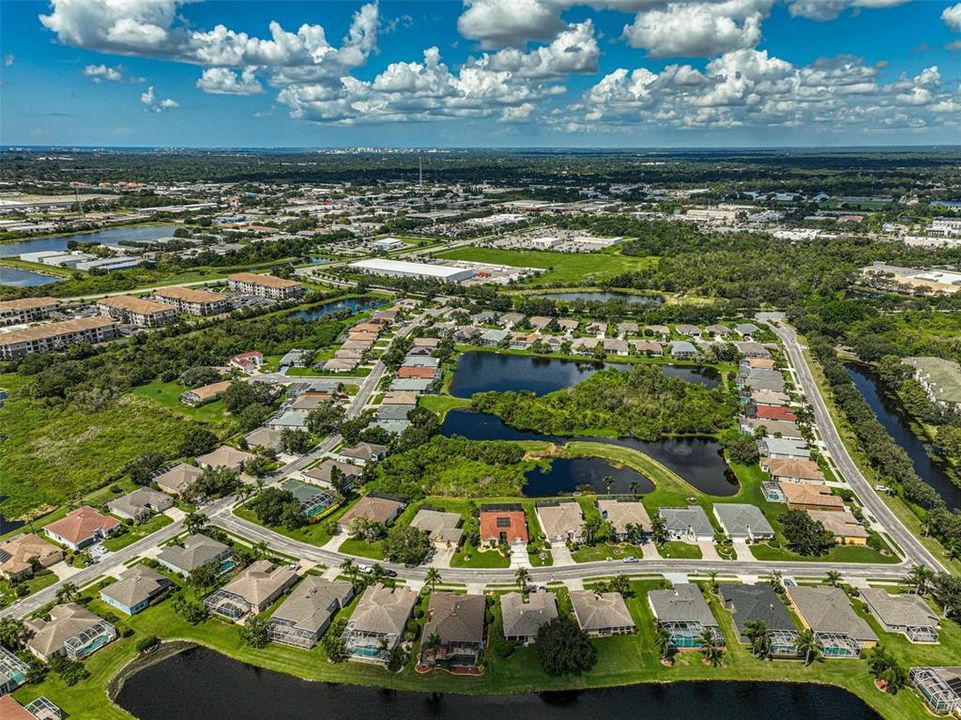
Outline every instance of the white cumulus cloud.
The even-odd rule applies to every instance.
[[[156,93],[154,86],[149,86],[140,96],[140,102],[145,105],[147,110],[153,112],[162,112],[166,110],[179,107],[179,103],[170,98],[159,98]]]
[[[944,22],[952,31],[961,32],[961,2],[945,9],[941,14],[941,18]]]
[[[254,68],[247,68],[239,73],[227,68],[214,67],[204,70],[201,77],[196,82],[197,87],[207,93],[212,94],[239,95],[250,95],[262,93],[264,88],[256,78]]]

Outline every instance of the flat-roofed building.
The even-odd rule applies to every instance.
[[[22,298],[0,302],[0,327],[30,323],[44,319],[50,312],[58,307],[61,301],[52,297],[38,297],[34,298]]]
[[[228,288],[235,292],[278,300],[285,300],[300,297],[305,293],[304,285],[295,281],[278,277],[253,273],[238,273],[228,277]]]
[[[100,299],[97,304],[99,312],[123,323],[143,327],[157,327],[177,321],[176,310],[163,303],[128,295],[120,295]]]
[[[938,630],[940,619],[937,614],[921,596],[909,593],[891,594],[881,588],[866,588],[861,590],[861,596],[871,613],[879,622],[886,632],[904,634],[909,641],[916,643],[938,643]]]
[[[113,339],[116,335],[116,321],[100,315],[40,325],[0,334],[0,360],[18,360],[28,355],[63,349],[73,344],[84,343],[95,344]]]
[[[512,592],[502,595],[500,599],[502,615],[502,629],[506,640],[526,645],[532,644],[535,640],[540,627],[558,617],[556,597],[553,593],[545,591],[530,592],[526,600],[520,592]]]
[[[635,632],[636,624],[621,594],[616,592],[597,592],[593,590],[571,590],[569,596],[575,617],[581,630],[591,637],[604,637]]]
[[[174,307],[177,311],[196,316],[207,316],[219,314],[229,311],[231,306],[230,299],[222,294],[200,289],[183,287],[168,287],[155,290],[155,295],[158,301]]]
[[[367,587],[349,619],[342,637],[345,643],[346,654],[350,660],[387,664],[391,650],[402,641],[407,622],[418,599],[418,593],[406,586],[390,587],[380,584]]]
[[[370,274],[400,277],[410,277],[420,279],[455,283],[470,279],[474,274],[473,270],[465,268],[443,265],[377,258],[358,261],[350,264],[349,268],[355,271]]]
[[[353,597],[353,586],[349,583],[341,581],[331,581],[315,575],[307,575],[295,588],[273,614],[267,623],[268,636],[272,641],[307,649],[312,648],[329,625],[333,617]]]

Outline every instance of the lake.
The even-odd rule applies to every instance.
[[[628,369],[633,365],[622,363],[607,363],[477,351],[468,351],[458,358],[449,393],[456,397],[468,398],[479,392],[529,391],[539,396],[575,385],[605,368]],[[710,388],[716,387],[720,381],[719,373],[712,367],[693,367],[662,365],[665,374]]]
[[[650,296],[611,292],[595,291],[584,291],[582,292],[554,292],[538,293],[537,297],[550,300],[565,301],[573,303],[578,301],[598,303],[606,303],[612,301],[623,302],[627,304],[663,304],[663,298],[659,296]]]
[[[141,670],[126,681],[117,699],[119,705],[140,720],[207,720],[214,717],[241,720],[341,718],[351,720],[488,720],[494,717],[521,717],[525,720],[618,720],[643,716],[647,720],[715,720],[768,719],[817,720],[828,717],[849,720],[881,720],[879,716],[855,696],[839,688],[812,684],[704,681],[637,685],[595,690],[500,696],[462,695],[397,691],[369,687],[304,681],[285,674],[256,668],[203,648],[192,648]]]
[[[943,468],[934,462],[923,441],[911,431],[909,422],[896,402],[881,394],[878,376],[866,368],[847,364],[845,368],[849,376],[877,417],[880,423],[894,440],[908,455],[918,475],[936,490],[950,509],[961,508],[961,488],[954,484]]]
[[[471,440],[502,440],[513,441],[536,440],[562,444],[570,440],[596,442],[631,448],[648,455],[657,460],[703,492],[718,496],[730,496],[738,493],[739,485],[724,460],[720,443],[710,438],[666,438],[654,441],[647,441],[630,438],[615,438],[584,436],[566,437],[521,430],[508,426],[498,416],[462,409],[453,409],[447,412],[440,433],[445,436],[461,436]]]
[[[0,285],[14,287],[33,287],[56,283],[61,281],[61,278],[54,276],[23,269],[4,266],[0,266]]]
[[[14,243],[0,245],[0,257],[14,257],[24,253],[47,251],[66,251],[68,242],[72,240],[85,243],[98,243],[114,247],[120,247],[120,240],[137,241],[142,242],[173,237],[174,230],[179,226],[172,224],[163,224],[159,225],[144,225],[113,228],[89,233],[79,233],[65,236],[27,239]]]
[[[384,300],[377,298],[360,297],[344,299],[314,306],[310,308],[293,313],[288,317],[312,321],[343,312],[349,314],[371,310],[386,304]]]
[[[525,474],[526,482],[522,492],[528,497],[545,497],[580,492],[604,494],[609,492],[604,482],[605,476],[611,476],[616,482],[610,490],[611,494],[629,494],[634,492],[631,487],[631,482],[638,482],[638,493],[651,492],[654,488],[654,484],[640,473],[626,466],[616,467],[605,459],[593,457],[581,458],[558,458],[551,460],[549,468],[545,469],[538,467]]]

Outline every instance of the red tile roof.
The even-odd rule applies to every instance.
[[[74,544],[78,544],[91,536],[98,530],[109,530],[119,525],[119,521],[112,517],[104,515],[93,508],[88,506],[84,506],[69,513],[65,517],[46,526],[45,529]]]
[[[796,418],[795,412],[790,408],[780,406],[762,405],[757,405],[756,410],[756,415],[758,418],[767,419],[794,421]]]
[[[528,539],[526,517],[523,510],[505,510],[501,511],[483,510],[480,513],[480,536],[482,541],[500,541],[501,533],[505,533],[506,540],[510,542],[519,541],[527,543]]]

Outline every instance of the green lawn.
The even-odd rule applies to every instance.
[[[419,405],[437,414],[442,421],[450,409],[461,408],[470,407],[471,403],[470,399],[453,397],[448,395],[427,395],[419,397]]]
[[[832,548],[826,555],[818,556],[804,556],[782,547],[776,548],[766,543],[750,545],[750,550],[756,559],[767,561],[783,561],[788,562],[799,561],[851,563],[896,563],[901,560],[892,553],[883,554],[867,546],[839,545]]]
[[[660,544],[657,549],[660,555],[666,559],[702,559],[702,552],[699,546],[687,543],[676,541],[670,541]]]
[[[347,554],[377,560],[384,560],[383,540],[371,542],[362,539],[348,538],[339,546],[339,551]]]
[[[600,543],[594,546],[583,545],[572,553],[573,559],[577,562],[585,562],[600,561],[610,559],[618,560],[632,555],[639,558],[642,556],[642,550],[636,546],[605,543]]]
[[[125,530],[122,534],[111,537],[105,540],[103,544],[109,551],[117,551],[157,531],[173,522],[171,518],[163,514],[156,514],[148,520],[140,525],[124,526]]]
[[[626,272],[643,270],[656,262],[656,258],[634,257],[622,255],[616,251],[608,251],[586,254],[532,251],[508,250],[493,248],[464,247],[438,253],[437,257],[441,258],[528,267],[542,268],[548,270],[525,284],[587,284]]]
[[[233,424],[223,402],[218,400],[194,408],[184,404],[180,400],[180,396],[186,389],[175,381],[163,382],[158,379],[150,383],[133,389],[132,394],[149,399],[168,409],[194,420],[214,425],[220,425],[224,426]]]
[[[49,570],[42,570],[37,573],[27,580],[23,581],[15,586],[11,586],[6,580],[0,580],[0,607],[5,607],[10,604],[16,599],[20,599],[45,588],[57,582],[58,579],[55,573]],[[20,588],[26,588],[26,594],[18,594],[23,592]]]
[[[482,552],[465,542],[451,559],[450,567],[457,568],[506,568],[510,566],[510,558],[502,555],[496,548],[488,549]]]

